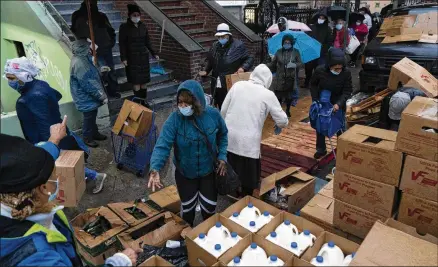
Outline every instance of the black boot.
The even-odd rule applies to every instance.
[[[137,91],[133,90],[134,94],[134,96],[140,99],[142,100],[138,103],[150,109],[150,107],[147,101],[147,89],[141,89]]]

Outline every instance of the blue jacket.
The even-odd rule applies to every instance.
[[[185,117],[178,111],[173,112],[164,124],[152,154],[150,168],[157,171],[162,169],[168,158],[172,147],[175,146],[175,150],[176,158],[174,157],[173,161],[177,169],[184,176],[191,179],[204,177],[214,171],[214,163],[213,158],[208,148],[204,136],[193,126],[193,120],[195,120],[200,129],[207,134],[209,141],[217,155],[217,159],[226,161],[228,140],[227,137],[228,131],[225,123],[218,110],[206,105],[203,88],[199,83],[193,80],[187,80],[180,85],[178,89],[178,94],[183,90],[188,90],[200,103],[203,110],[200,116]]]
[[[89,51],[89,43],[84,40],[78,40],[73,43],[72,47],[73,57],[71,61],[70,87],[71,93],[77,109],[81,112],[87,112],[95,110],[102,105],[103,100],[107,98],[104,89],[98,69],[93,65]]]

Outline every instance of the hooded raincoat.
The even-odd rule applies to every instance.
[[[178,89],[178,94],[183,90],[188,90],[200,104],[203,110],[201,114],[188,117],[184,116],[177,110],[172,113],[164,124],[152,154],[150,166],[150,170],[160,171],[168,159],[171,149],[173,146],[176,156],[173,161],[178,171],[185,177],[191,179],[205,177],[213,172],[215,163],[212,156],[209,151],[204,137],[195,127],[193,121],[195,120],[200,129],[206,134],[214,152],[217,153],[217,159],[227,161],[228,130],[218,110],[206,105],[203,88],[197,81],[191,80],[187,80],[180,85]]]

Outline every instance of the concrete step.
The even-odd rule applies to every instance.
[[[148,84],[148,85],[152,85],[172,80],[172,74],[173,72],[174,71],[165,69],[166,73],[164,74],[160,74],[152,73],[150,74],[151,80]],[[118,84],[121,85],[125,84],[128,82],[126,76],[122,77],[119,77],[118,80]],[[128,90],[130,90],[133,88],[129,87]]]
[[[188,13],[189,7],[183,6],[164,6],[159,8],[166,14],[169,15],[169,14],[173,14]]]
[[[125,66],[121,63],[115,65],[115,69],[117,77],[126,77],[125,68]],[[160,59],[159,62],[155,59],[151,59],[149,60],[150,68],[157,66],[159,64],[163,65],[161,64],[165,61],[162,59]]]
[[[204,22],[202,21],[177,21],[179,22],[175,22],[184,30],[190,30],[203,28],[204,24]]]
[[[197,29],[186,30],[185,32],[191,36],[192,38],[209,37],[214,36],[215,32],[214,30],[208,29],[199,28]]]
[[[169,82],[164,82],[159,84],[153,85],[152,86],[148,88],[148,100],[152,100],[158,98],[166,96],[171,96],[176,94],[179,84],[173,81],[167,81]]]
[[[100,11],[102,12],[107,16],[110,21],[117,21],[121,20],[121,12],[117,10],[108,10],[106,11]],[[67,10],[59,12],[67,23],[70,24],[71,24],[71,19],[72,15],[75,10]],[[114,25],[113,26],[114,28]],[[118,30],[118,27],[117,28]]]
[[[61,1],[63,2],[57,1],[50,1],[53,6],[58,10],[58,12],[69,10],[74,10],[74,11],[78,10],[81,6],[82,1]],[[98,7],[101,12],[107,11],[108,10],[112,10],[114,7],[114,1],[98,1]]]
[[[152,2],[154,2],[157,6],[161,7],[166,6],[180,6],[181,4],[181,0],[152,0]]]
[[[185,21],[195,21],[196,19],[196,14],[192,13],[179,13],[175,14],[169,14],[168,17],[172,19],[174,22]]]

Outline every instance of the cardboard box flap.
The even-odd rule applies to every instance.
[[[334,181],[333,179],[322,188],[320,190],[318,193],[318,194],[331,198],[333,198],[333,187]]]
[[[423,97],[415,97],[411,103],[406,107],[402,114],[406,114],[416,116],[423,118],[435,120],[438,120],[438,99],[435,99]]]
[[[291,167],[289,168],[284,170],[273,174],[263,179],[262,178],[260,189],[260,195],[262,195],[273,189],[275,186],[276,181],[280,180],[286,177],[291,175],[296,172],[298,172],[300,168],[298,167]]]
[[[331,199],[323,195],[316,195],[307,205],[307,206],[312,207],[319,207],[323,209],[327,209],[328,210],[333,204],[333,199]]]
[[[344,139],[358,143],[362,143],[380,148],[389,149],[393,149],[397,138],[397,132],[368,127],[360,125],[354,125],[350,130],[341,135],[340,139]]]
[[[141,115],[143,111],[143,110],[140,109],[133,105],[132,107],[131,105],[131,110],[129,114],[129,118],[135,121],[137,121]]]
[[[393,228],[401,231],[418,238],[436,244],[438,244],[438,238],[430,234],[428,234],[422,235],[417,232],[416,228],[407,225],[391,218],[390,218],[386,220],[385,225],[387,225]]]

